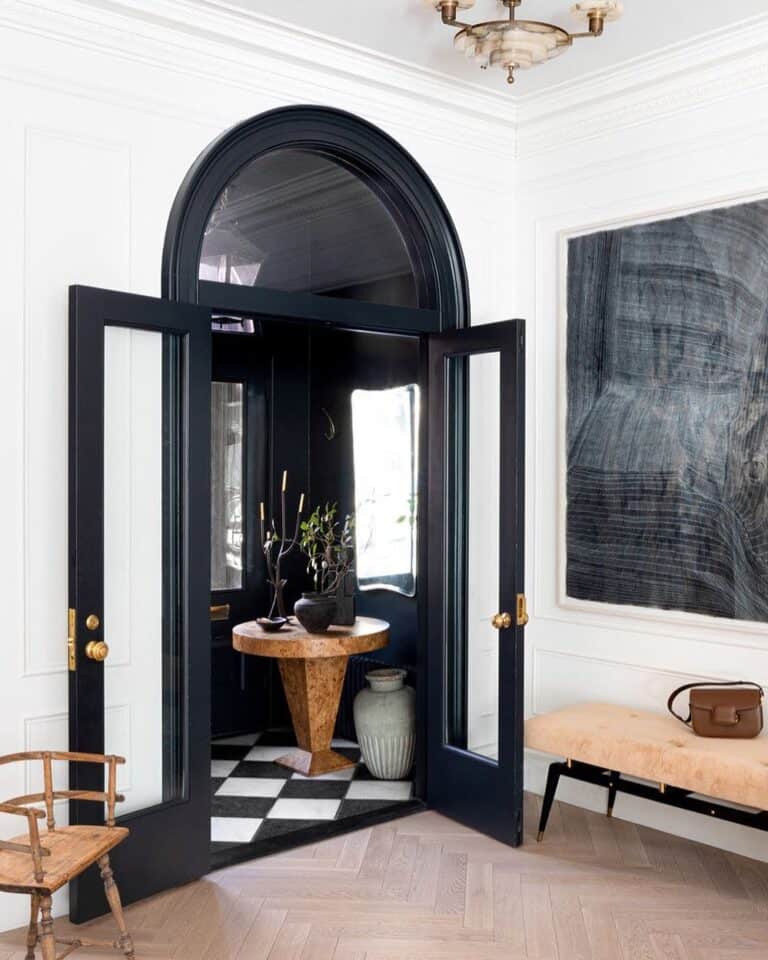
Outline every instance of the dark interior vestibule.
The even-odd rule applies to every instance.
[[[289,516],[301,492],[308,506],[337,502],[340,516],[355,512],[355,473],[351,398],[355,391],[413,390],[417,411],[426,397],[426,335],[468,323],[468,294],[460,246],[451,219],[431,182],[405,151],[382,131],[349,114],[324,108],[296,107],[265,113],[228,132],[199,157],[179,191],[169,222],[163,264],[164,294],[172,299],[193,300],[212,310],[212,521],[211,736],[227,738],[291,725],[276,663],[236,652],[231,645],[232,626],[268,612],[270,597],[258,533],[260,503],[264,503],[268,520],[278,512],[283,473],[287,470]],[[422,408],[413,436],[415,551],[412,571],[357,586],[357,613],[389,621],[392,631],[387,648],[350,661],[337,726],[338,736],[354,739],[351,705],[368,669],[383,664],[402,666],[417,691],[420,729],[424,730],[427,511],[426,432]],[[288,608],[310,584],[302,557],[294,552],[286,566]],[[414,799],[425,797],[425,737],[420,734],[414,774]],[[233,455],[240,465],[241,489],[228,500],[222,471]]]

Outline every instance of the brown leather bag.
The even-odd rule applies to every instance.
[[[689,683],[678,688],[670,695],[667,706],[670,713],[684,723],[689,724],[698,736],[720,738],[753,738],[759,735],[763,726],[762,698],[764,690],[758,684],[748,681],[711,683]],[[689,705],[689,714],[687,719],[675,712],[673,705],[677,696],[686,690],[691,690]]]

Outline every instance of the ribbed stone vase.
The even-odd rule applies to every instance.
[[[415,690],[403,684],[407,672],[401,669],[386,668],[374,670],[365,675],[370,687],[359,692],[355,699],[353,709],[357,740],[361,750],[361,759],[374,777],[384,780],[400,780],[407,776],[413,766],[415,743]]]

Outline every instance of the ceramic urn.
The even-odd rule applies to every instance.
[[[353,709],[356,734],[361,753],[361,759],[374,777],[384,780],[398,780],[407,777],[413,764],[415,744],[415,691],[404,683],[407,671],[395,668],[385,668],[371,671],[365,675],[370,687],[361,690],[356,696]]]

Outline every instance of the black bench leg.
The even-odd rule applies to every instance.
[[[611,771],[608,789],[608,796],[606,816],[610,818],[612,817],[615,800],[617,792],[620,775],[617,771]]]
[[[556,792],[560,776],[566,765],[560,762],[556,762],[551,764],[549,768],[541,813],[538,830],[537,842],[541,842],[546,828],[549,816]]]

